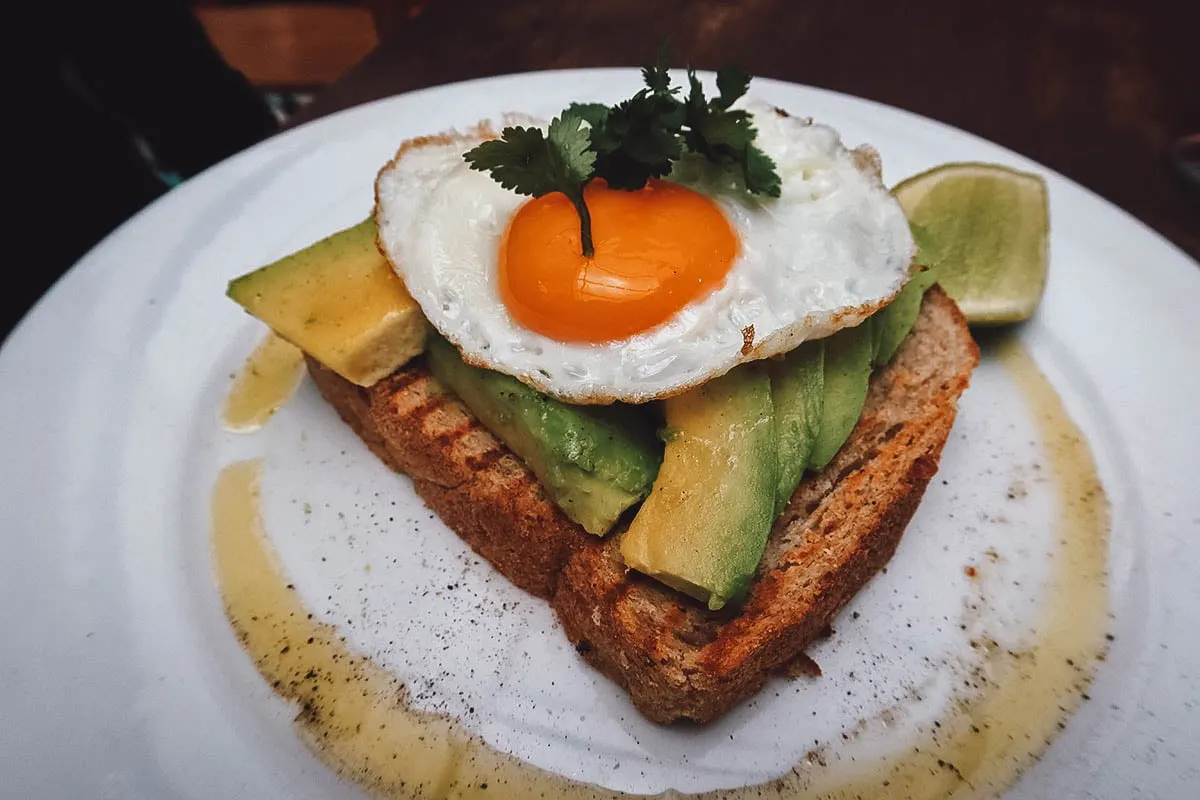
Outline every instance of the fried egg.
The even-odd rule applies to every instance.
[[[788,352],[799,344],[858,324],[893,297],[907,281],[915,246],[903,210],[881,183],[878,156],[870,147],[847,149],[834,129],[789,115],[765,103],[750,100],[737,104],[750,112],[758,132],[756,144],[773,159],[783,184],[780,198],[748,196],[733,177],[698,156],[684,157],[666,180],[653,180],[640,192],[618,191],[594,179],[585,190],[596,250],[592,258],[582,256],[579,216],[565,195],[556,192],[533,200],[503,188],[488,174],[470,169],[462,154],[493,134],[488,127],[408,141],[377,176],[375,212],[380,246],[433,326],[473,364],[512,375],[543,392],[568,403],[644,402],[677,394],[727,372],[740,363]]]

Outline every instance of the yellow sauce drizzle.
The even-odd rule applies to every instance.
[[[293,394],[303,374],[303,354],[297,347],[271,332],[256,348],[239,371],[227,397],[223,413],[224,426],[230,431],[242,433],[252,432],[261,428],[269,419]]]
[[[954,711],[901,754],[885,760],[821,796],[840,800],[877,798],[962,798],[995,796],[1013,784],[1043,753],[1081,703],[1093,679],[1096,663],[1106,655],[1109,612],[1107,581],[1109,509],[1087,441],[1065,411],[1058,395],[1019,341],[1009,335],[989,354],[1000,361],[1021,393],[1037,425],[1056,491],[1058,548],[1053,554],[1035,640],[1021,651],[1011,652],[984,642],[987,676],[977,676],[987,682],[980,694],[959,700]]]
[[[316,621],[284,578],[262,526],[259,505],[260,461],[241,461],[224,468],[215,484],[212,503],[214,559],[227,613],[237,635],[260,672],[280,696],[298,704],[297,729],[319,757],[335,771],[358,782],[378,797],[491,798],[508,796],[597,797],[590,787],[540,771],[494,750],[463,733],[456,724],[442,717],[415,711],[406,704],[404,688],[395,676],[348,648],[335,628]]]
[[[990,796],[1009,786],[1035,762],[1080,703],[1098,658],[1103,657],[1108,613],[1107,587],[1108,508],[1086,440],[1067,416],[1057,395],[1019,343],[1008,341],[995,354],[1010,373],[1036,418],[1057,487],[1059,548],[1054,556],[1035,643],[1015,654],[993,646],[985,656],[994,674],[979,692],[959,699],[940,721],[941,727],[922,735],[904,751],[870,765],[840,763],[811,754],[784,777],[759,786],[708,793],[706,797],[811,796],[814,789],[827,798],[925,798]],[[218,580],[233,628],[263,677],[284,698],[300,706],[295,726],[322,762],[381,798],[458,798],[517,797],[606,798],[626,795],[568,780],[523,763],[466,734],[454,721],[410,709],[398,678],[351,649],[334,628],[314,620],[284,576],[263,529],[259,508],[260,461],[243,461],[224,468],[217,481],[212,498],[214,558]]]

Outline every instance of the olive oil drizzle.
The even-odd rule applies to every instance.
[[[783,777],[757,786],[707,793],[706,797],[817,796],[832,798],[926,798],[991,796],[1009,786],[1036,761],[1082,700],[1098,658],[1103,657],[1108,619],[1107,568],[1108,508],[1086,440],[1068,417],[1056,393],[1018,342],[1002,342],[994,355],[1005,366],[1036,418],[1057,490],[1059,550],[1054,554],[1035,641],[1018,654],[986,645],[984,661],[992,675],[979,693],[956,700],[935,730],[923,732],[907,749],[868,766],[809,755]],[[521,762],[469,735],[453,720],[411,709],[399,679],[364,656],[352,651],[335,628],[314,619],[284,575],[264,531],[259,508],[260,461],[242,461],[224,468],[215,484],[212,501],[214,562],[228,617],[241,642],[262,675],[282,697],[297,704],[296,729],[318,757],[331,768],[380,797],[463,798],[508,796],[607,798],[627,795],[566,779]]]
[[[977,642],[984,654],[981,692],[956,700],[954,709],[904,751],[817,795],[836,800],[887,798],[922,799],[992,797],[1014,784],[1041,756],[1085,698],[1096,667],[1106,654],[1109,613],[1107,578],[1109,508],[1087,440],[1067,414],[1056,392],[1015,336],[1005,336],[990,355],[998,360],[1020,391],[1038,429],[1057,499],[1057,550],[1053,553],[1034,640],[1019,651],[1009,651],[991,642]]]
[[[412,710],[405,700],[405,689],[395,676],[349,648],[336,629],[315,619],[285,578],[264,531],[259,508],[260,461],[235,462],[220,473],[214,488],[212,504],[214,559],[227,614],[242,644],[260,672],[280,696],[298,704],[297,730],[318,756],[331,768],[381,797],[458,798],[547,795],[568,798],[615,796],[530,767],[468,736],[451,719]]]
[[[303,374],[303,354],[299,349],[272,332],[262,340],[244,364],[235,378],[227,397],[223,413],[223,423],[228,430],[241,433],[253,432],[262,427],[278,409],[282,407],[295,391]]]

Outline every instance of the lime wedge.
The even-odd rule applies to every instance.
[[[948,163],[909,178],[897,185],[892,191],[913,224],[924,229],[933,243],[921,249],[936,252],[939,283],[957,302],[970,323],[999,324],[1021,321],[1032,315],[1043,294],[1047,274],[1049,215],[1046,182],[1039,176],[988,163]]]

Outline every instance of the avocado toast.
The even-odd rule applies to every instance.
[[[881,182],[879,157],[868,146],[849,151],[834,131],[758,101],[737,105],[750,77],[736,68],[717,74],[719,96],[707,101],[693,73],[685,103],[661,64],[644,72],[647,87],[619,106],[572,105],[545,128],[510,126],[497,135],[487,127],[406,141],[378,174],[373,218],[231,283],[229,295],[301,349],[321,393],[382,461],[413,479],[416,491],[443,521],[514,584],[551,602],[576,650],[624,687],[645,716],[659,722],[711,720],[757,690],[771,673],[809,665],[804,649],[827,629],[833,616],[891,556],[936,467],[978,352],[955,302],[938,288],[902,209]]]
[[[415,490],[438,516],[513,583],[553,604],[568,636],[582,656],[627,689],[639,710],[653,721],[710,721],[756,691],[771,674],[803,661],[805,648],[825,633],[837,612],[889,560],[935,469],[979,352],[955,303],[936,286],[926,292],[915,326],[890,363],[872,376],[863,412],[846,443],[822,471],[806,476],[775,523],[743,606],[712,613],[700,603],[624,567],[616,532],[601,540],[589,534],[552,502],[531,471],[434,378],[419,358],[369,388],[356,386],[309,357],[308,368],[322,394],[378,457],[413,480]]]

